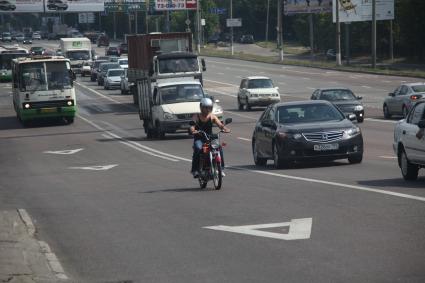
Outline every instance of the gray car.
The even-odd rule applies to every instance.
[[[389,93],[388,97],[385,100],[383,106],[383,113],[385,118],[390,118],[394,115],[400,115],[406,117],[410,110],[417,101],[421,99],[425,98],[425,83],[410,83],[401,85],[393,92]]]
[[[413,107],[412,110],[408,115],[406,119],[399,121],[395,127],[394,134],[394,140],[393,147],[398,159],[398,164],[401,169],[402,176],[406,180],[415,180],[418,176],[418,172],[420,168],[425,168],[425,100],[417,102]]]
[[[97,77],[97,82],[99,86],[103,86],[105,81],[105,77],[109,69],[120,69],[120,65],[118,63],[104,62],[106,63],[101,63],[99,66],[99,71]]]

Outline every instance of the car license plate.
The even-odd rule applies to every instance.
[[[338,150],[339,148],[339,144],[316,144],[318,145],[314,145],[314,151],[325,151]]]
[[[42,108],[41,111],[43,113],[53,113],[57,111],[57,109],[55,108]]]

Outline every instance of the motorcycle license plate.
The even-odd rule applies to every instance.
[[[322,144],[314,145],[314,151],[327,151],[338,150],[339,148],[339,144],[335,143],[337,144]]]

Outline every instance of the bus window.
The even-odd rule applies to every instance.
[[[22,64],[21,91],[37,91],[47,90],[47,85],[45,72],[43,63],[33,63],[29,64]]]
[[[48,84],[48,89],[51,90],[55,90],[67,88],[71,88],[71,82],[68,69],[67,70],[68,65],[64,63],[66,62],[47,62],[46,65],[46,69]]]

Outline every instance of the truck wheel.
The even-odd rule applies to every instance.
[[[138,105],[139,101],[138,103],[137,88],[133,87],[131,88],[131,92],[133,96],[133,104]]]
[[[153,129],[148,128],[146,131],[146,135],[148,139],[153,139],[155,135],[153,134],[155,134]]]

